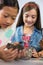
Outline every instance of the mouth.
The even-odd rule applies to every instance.
[[[30,27],[34,25],[34,23],[32,22],[27,21],[26,20],[25,25]]]
[[[6,23],[1,25],[3,26],[1,27],[5,28],[11,25]]]
[[[32,22],[30,22],[26,21],[26,23],[30,25],[34,23]]]

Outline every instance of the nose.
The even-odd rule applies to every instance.
[[[28,21],[32,21],[32,17],[28,17],[27,19]]]
[[[10,17],[7,18],[7,23],[10,24],[12,23],[12,18]]]

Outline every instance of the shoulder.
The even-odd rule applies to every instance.
[[[37,35],[38,34],[42,35],[42,31],[35,28],[34,31]]]
[[[17,30],[21,30],[23,26],[20,26],[15,29]]]
[[[34,33],[35,37],[38,39],[42,39],[42,34],[41,30],[39,30],[35,28]]]
[[[16,28],[16,32],[22,32],[23,30],[23,26],[20,26]]]

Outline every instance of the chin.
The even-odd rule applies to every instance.
[[[0,27],[3,29],[5,29],[9,26],[5,27]]]
[[[32,27],[32,25],[24,25],[27,27]]]
[[[29,24],[31,25],[25,24],[26,27],[33,27],[35,25],[33,24]]]

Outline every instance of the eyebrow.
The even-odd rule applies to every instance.
[[[4,13],[14,17],[18,16],[16,15],[18,14],[11,15],[8,13]]]
[[[18,15],[13,15],[13,17],[16,17]]]
[[[31,15],[34,16],[38,16],[36,15]]]
[[[31,15],[34,16],[38,16],[36,15]],[[30,14],[26,14],[24,15],[28,15]]]

